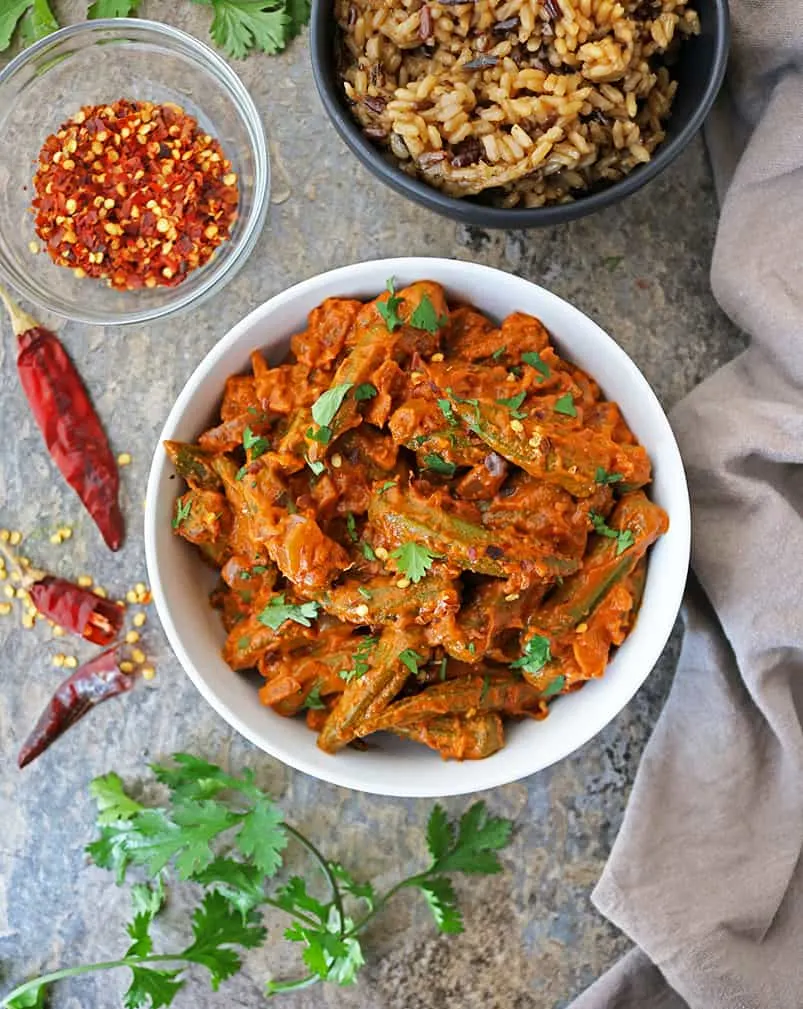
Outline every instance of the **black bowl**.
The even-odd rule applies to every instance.
[[[311,50],[314,79],[325,109],[342,139],[363,164],[382,181],[398,193],[436,212],[463,223],[488,228],[526,228],[564,223],[593,213],[630,195],[661,173],[683,150],[698,131],[711,108],[723,80],[727,62],[730,32],[727,0],[699,0],[695,5],[700,14],[701,34],[684,42],[678,63],[672,70],[679,84],[664,139],[649,162],[636,168],[623,179],[589,194],[577,196],[572,202],[536,208],[501,208],[490,205],[480,197],[454,198],[405,173],[365,136],[351,115],[336,65],[337,28],[334,17],[332,0],[313,0],[310,26]]]

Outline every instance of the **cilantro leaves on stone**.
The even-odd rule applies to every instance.
[[[119,959],[61,969],[21,983],[0,1002],[7,1009],[43,1009],[48,989],[63,978],[110,969],[129,969],[130,983],[122,1002],[126,1009],[159,1009],[170,1006],[185,985],[189,969],[202,967],[214,991],[241,969],[241,952],[263,945],[269,936],[260,919],[263,909],[281,910],[291,918],[284,937],[302,947],[303,977],[268,981],[268,994],[304,989],[318,981],[341,985],[353,984],[366,960],[360,938],[370,922],[401,889],[415,889],[423,896],[441,933],[457,934],[465,928],[450,875],[457,874],[490,874],[502,871],[498,854],[511,840],[512,822],[489,814],[483,802],[474,803],[458,820],[450,818],[440,805],[433,806],[425,835],[430,858],[427,867],[378,894],[372,883],[360,881],[338,862],[329,861],[299,829],[287,822],[273,798],[260,788],[252,770],[236,775],[201,758],[179,752],[168,764],[152,766],[152,772],[169,795],[162,806],[146,806],[129,794],[115,773],[94,780],[90,788],[98,803],[98,837],[86,849],[96,866],[113,872],[121,884],[132,869],[150,878],[131,887],[132,913]],[[165,885],[172,875],[202,891],[186,926],[192,938],[159,953],[150,928],[165,904]],[[279,886],[274,882],[289,842],[297,843],[312,860],[318,872],[292,876]],[[376,640],[365,638],[358,650],[371,648]],[[170,935],[176,921],[169,922],[160,931]]]

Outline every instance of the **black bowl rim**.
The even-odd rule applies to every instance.
[[[593,194],[579,197],[570,203],[534,208],[498,208],[477,204],[470,200],[448,196],[419,179],[407,175],[390,162],[371,144],[341,103],[337,82],[330,80],[325,70],[328,48],[332,43],[332,0],[313,0],[310,24],[310,49],[314,81],[324,108],[339,135],[356,157],[378,178],[396,192],[427,208],[464,224],[493,229],[516,229],[555,225],[578,219],[607,207],[634,193],[660,174],[679,156],[699,130],[712,107],[723,81],[727,65],[730,40],[730,24],[728,0],[703,0],[713,4],[715,19],[714,56],[705,89],[694,114],[680,132],[662,145],[650,162],[632,172],[623,179]]]

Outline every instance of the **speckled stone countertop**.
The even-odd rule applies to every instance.
[[[244,314],[288,285],[334,266],[400,253],[448,256],[493,265],[536,281],[577,305],[613,335],[637,362],[667,408],[741,348],[741,339],[713,301],[707,280],[716,219],[715,196],[702,142],[698,140],[665,175],[626,202],[589,219],[545,231],[494,233],[457,226],[395,196],[359,167],[326,121],[314,89],[304,36],[280,57],[255,56],[235,66],[264,116],[271,145],[274,192],[268,225],[247,266],[212,304],[154,327],[119,330],[55,324],[94,396],[116,450],[134,458],[121,477],[129,538],[119,555],[109,555],[75,497],[54,474],[19,388],[8,328],[0,344],[0,407],[5,435],[0,446],[0,526],[26,530],[31,560],[72,576],[89,571],[116,596],[145,576],[141,521],[147,472],[159,429],[180,389],[201,357]],[[131,781],[143,774],[147,762],[181,748],[236,768],[251,767],[312,837],[326,842],[328,853],[366,874],[388,881],[423,858],[423,826],[432,803],[371,797],[323,784],[283,766],[243,741],[203,701],[170,652],[153,615],[146,642],[159,670],[154,682],[100,708],[22,774],[16,770],[14,755],[60,677],[51,656],[68,648],[41,627],[26,632],[16,618],[0,617],[0,743],[3,760],[0,802],[0,974],[2,989],[42,970],[119,955],[128,901],[105,873],[87,864],[82,847],[93,836],[93,808],[85,788],[90,778],[113,768]],[[459,886],[468,930],[460,937],[438,937],[419,901],[400,899],[366,938],[368,966],[354,989],[316,988],[283,999],[285,1009],[559,1009],[628,948],[628,941],[594,911],[588,898],[618,831],[637,764],[670,685],[679,638],[677,631],[657,668],[630,705],[595,740],[550,770],[483,796],[495,811],[517,820],[516,839],[505,855],[506,873]],[[175,1007],[260,1006],[265,974],[293,968],[295,954],[280,941],[248,958],[245,971],[214,995],[199,977],[178,997]],[[55,1009],[114,1009],[125,980],[118,972],[65,983],[53,995]],[[210,11],[190,3],[144,0],[140,11],[206,38]],[[65,522],[75,529],[68,546],[51,547],[47,535]],[[54,3],[63,21],[78,20],[83,3]],[[174,910],[157,929],[169,933]],[[446,806],[463,810],[466,800],[455,799]]]

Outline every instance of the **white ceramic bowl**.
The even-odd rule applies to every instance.
[[[270,299],[235,326],[206,356],[187,383],[166,421],[151,469],[147,494],[145,530],[148,571],[157,609],[173,650],[202,695],[229,724],[260,748],[293,767],[334,784],[383,795],[429,797],[473,792],[521,779],[567,756],[601,730],[628,702],[647,677],[665,645],[678,612],[687,575],[690,545],[690,508],[682,461],[667,419],[648,383],[623,350],[591,320],[560,298],[523,279],[481,265],[437,258],[399,258],[356,264],[313,277]],[[450,295],[471,302],[497,320],[518,309],[538,316],[550,330],[561,353],[593,375],[609,398],[619,404],[627,421],[649,453],[654,467],[653,498],[670,514],[670,531],[652,548],[642,606],[634,631],[615,655],[604,677],[553,703],[548,719],[508,725],[506,747],[490,758],[475,762],[444,762],[438,754],[419,745],[384,735],[378,748],[363,752],[348,749],[333,757],[322,752],[302,720],[283,718],[260,704],[253,682],[229,669],[219,654],[225,636],[218,615],[209,607],[208,594],[216,578],[190,545],[173,535],[170,518],[179,487],[160,441],[170,439],[191,441],[213,421],[227,376],[247,369],[253,349],[265,349],[272,364],[282,360],[291,334],[303,329],[308,312],[329,296],[370,298],[380,292],[391,275],[400,287],[423,277],[442,283]]]

